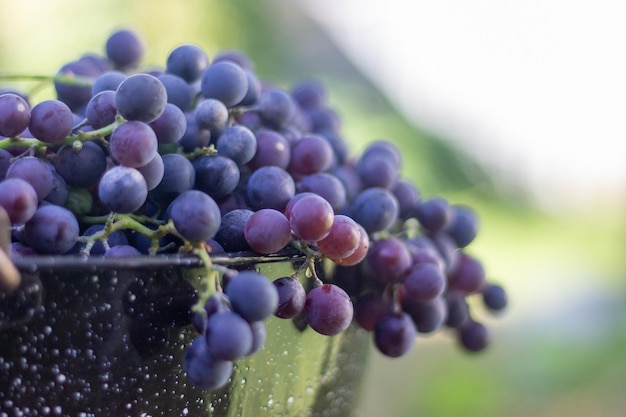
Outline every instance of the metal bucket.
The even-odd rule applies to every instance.
[[[0,291],[0,417],[19,416],[216,416],[307,416],[320,415],[347,416],[353,413],[369,349],[368,335],[353,326],[342,334],[333,337],[321,336],[297,321],[274,318],[267,320],[267,339],[263,349],[251,356],[235,362],[235,369],[227,386],[216,392],[204,392],[188,382],[182,370],[183,355],[197,333],[189,323],[189,309],[195,299],[194,287],[203,271],[199,260],[191,257],[172,256],[117,259],[66,257],[46,257],[26,258],[15,263],[23,276],[19,291],[9,296]],[[214,257],[214,263],[237,269],[256,269],[273,279],[290,274],[305,260],[292,254],[271,257],[237,256]]]

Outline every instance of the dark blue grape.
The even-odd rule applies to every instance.
[[[166,73],[160,75],[157,77],[161,82],[165,88],[167,93],[167,99],[168,103],[174,104],[182,110],[185,111],[190,107],[193,97],[191,89],[185,80],[178,76]]]
[[[220,360],[213,357],[209,352],[205,336],[195,338],[187,350],[183,362],[183,370],[190,381],[199,388],[207,390],[216,390],[226,385],[232,373],[233,365],[231,361]]]
[[[112,158],[119,163],[126,166],[136,168],[144,166],[154,158],[157,153],[158,147],[158,143],[156,135],[150,126],[146,123],[138,121],[129,121],[120,125],[113,131],[109,140],[109,150]]]
[[[356,197],[351,206],[351,210],[352,218],[364,227],[368,233],[372,233],[389,229],[396,221],[398,217],[398,202],[391,192],[382,188],[368,188],[359,193]]]
[[[252,348],[253,337],[251,328],[249,323],[238,314],[231,312],[221,312],[212,315],[208,318],[205,331],[205,335],[209,352],[213,357],[223,360],[236,360],[246,355]]]
[[[273,284],[276,288],[278,295],[278,306],[274,313],[275,316],[281,318],[292,318],[297,316],[303,311],[306,299],[306,293],[304,288],[298,279],[293,277],[282,277],[273,281]]]
[[[404,220],[406,220],[414,214],[420,199],[420,193],[416,186],[411,182],[404,180],[400,180],[395,183],[391,189],[392,192],[398,201],[399,205],[399,217]]]
[[[74,85],[60,81],[55,81],[54,84],[57,94],[57,99],[63,102],[73,111],[81,111],[92,97],[92,88],[88,85]],[[85,62],[74,61],[66,64],[57,72],[57,76],[62,77],[66,76],[71,78],[78,77],[88,79],[95,79],[101,74],[99,70],[95,68],[91,65]]]
[[[432,333],[441,328],[447,317],[447,307],[446,300],[442,297],[438,297],[432,300],[425,302],[417,302],[406,297],[402,300],[402,307],[403,311],[410,315],[419,333],[427,334]]]
[[[432,263],[421,263],[412,265],[404,277],[404,285],[407,296],[417,301],[424,302],[429,301],[443,294],[446,286],[446,278],[440,265]]]
[[[213,63],[217,63],[227,61],[236,64],[245,70],[252,71],[254,70],[254,64],[248,55],[242,52],[237,50],[223,50],[214,56]]]
[[[457,329],[460,345],[468,352],[480,352],[486,349],[489,343],[489,333],[486,327],[481,323],[471,320],[469,320]]]
[[[115,103],[115,98],[116,94],[115,91],[106,90],[97,94],[88,102],[86,110],[86,116],[89,123],[94,129],[98,129],[107,126],[115,121],[117,113],[117,109]]]
[[[73,213],[63,207],[52,204],[48,204],[39,207],[33,216],[24,226],[23,237],[26,244],[40,254],[63,254],[69,251],[76,243],[79,232],[79,225],[77,220]]]
[[[159,203],[165,206],[169,205],[175,198],[183,192],[193,188],[195,181],[195,171],[191,162],[181,154],[167,154],[162,156],[164,168],[163,177],[158,185],[154,189],[150,191],[150,197]]]
[[[235,209],[223,215],[220,227],[214,239],[223,247],[225,251],[230,252],[246,251],[251,249],[245,238],[245,228],[248,221],[254,213],[253,211],[246,209]]]
[[[111,90],[112,91],[116,91],[120,83],[128,76],[120,71],[111,70],[103,73],[95,80],[92,86],[91,91],[92,97],[103,91]]]
[[[264,166],[253,172],[246,185],[246,201],[253,210],[258,210],[264,208],[271,208],[282,211],[286,204],[295,194],[295,184],[292,177],[282,168],[275,166]]]
[[[490,283],[485,285],[481,292],[484,305],[491,311],[497,312],[502,310],[506,308],[508,304],[508,297],[506,292],[502,286],[497,284]]]
[[[127,244],[120,244],[116,245],[110,247],[104,254],[104,258],[120,258],[137,257],[143,254],[136,248]]]
[[[193,165],[195,172],[195,188],[204,192],[216,199],[225,197],[233,192],[239,183],[240,177],[240,173],[239,169],[234,161],[218,154],[219,155],[201,156],[193,160]]]
[[[201,191],[195,190],[188,190],[179,195],[170,205],[170,215],[176,229],[184,238],[194,242],[201,242],[213,238],[220,227],[221,221],[221,214],[217,205],[211,197]]]
[[[163,84],[154,76],[147,74],[135,74],[130,76],[121,82],[116,91],[116,104],[119,114],[128,120],[134,120],[149,123],[157,119],[163,112],[167,103],[167,93]]]
[[[65,145],[58,151],[54,164],[56,170],[67,183],[69,185],[73,187],[88,187],[96,183],[107,167],[107,158],[105,153],[100,146],[92,142],[84,142],[79,150],[70,145]]]
[[[248,88],[246,94],[239,104],[241,106],[251,106],[257,103],[262,93],[262,85],[258,78],[253,72],[249,70],[245,70],[248,82]]]
[[[266,90],[262,93],[255,108],[259,115],[262,121],[272,128],[278,129],[286,125],[288,121],[292,118],[296,110],[295,104],[292,98],[288,93],[280,89],[274,88]]]
[[[268,278],[262,274],[252,271],[241,271],[229,282],[226,288],[226,293],[231,303],[233,310],[239,314],[248,321],[252,322],[266,319],[272,315],[278,306],[278,293],[276,288]]]
[[[356,170],[364,187],[377,187],[389,189],[394,185],[398,178],[399,174],[399,167],[392,158],[386,157],[384,153],[376,153],[370,152],[365,154],[357,160]]]
[[[187,127],[187,118],[184,112],[178,107],[168,102],[163,112],[157,119],[149,124],[155,134],[159,144],[170,144],[178,142],[185,134]]]
[[[340,210],[344,209],[348,201],[345,187],[341,180],[333,174],[325,172],[311,174],[306,176],[298,183],[297,187],[299,193],[304,192],[311,192],[319,195],[329,202],[335,212],[339,212]]]
[[[266,340],[267,336],[267,330],[264,321],[255,321],[250,323],[253,338],[252,345],[246,356],[249,356],[253,354],[258,352],[263,346]]]
[[[429,199],[421,201],[414,210],[414,215],[417,219],[422,227],[430,233],[435,233],[444,229],[449,223],[452,217],[452,212],[449,203],[444,198],[438,197],[434,197]]]
[[[279,133],[271,130],[264,129],[255,132],[257,146],[257,150],[249,165],[251,169],[255,170],[263,166],[277,166],[284,169],[288,168],[291,152],[289,143],[285,137]]]
[[[330,168],[333,160],[333,150],[328,141],[318,135],[307,135],[291,143],[291,157],[289,167],[289,171],[298,175],[307,175],[324,171]]]
[[[185,152],[192,152],[198,148],[202,148],[208,146],[211,140],[211,131],[207,129],[200,129],[193,114],[187,111],[186,116],[187,123],[185,131],[182,138],[178,142]]]
[[[100,181],[98,187],[98,195],[100,200],[108,210],[118,213],[131,213],[139,209],[145,203],[148,191],[146,181],[140,172],[133,168],[119,165],[112,168],[105,172]]]
[[[55,171],[57,170],[52,170],[53,184],[52,189],[44,199],[47,202],[61,206],[65,206],[69,192],[68,187],[66,181]]]
[[[49,164],[36,157],[30,156],[26,156],[18,159],[13,162],[8,169],[6,174],[6,178],[20,178],[30,183],[37,193],[38,199],[41,201],[46,197],[53,187],[53,181],[52,172]]]
[[[207,98],[214,98],[221,101],[228,107],[232,107],[240,103],[246,95],[248,88],[248,80],[245,71],[238,65],[228,61],[214,62],[203,73],[201,77],[201,85],[202,95]]]
[[[193,112],[195,120],[199,128],[211,130],[220,130],[226,127],[229,117],[229,113],[227,107],[219,100],[211,98],[207,98],[200,101],[196,106]]]
[[[316,80],[308,80],[304,81],[301,81],[292,87],[291,94],[294,99],[302,109],[318,108],[327,104],[328,94],[327,90],[324,84]]]
[[[238,165],[243,165],[249,162],[255,155],[257,148],[256,138],[253,132],[248,128],[241,126],[232,126],[223,130],[222,134],[218,138],[216,147],[219,154],[231,159]]]
[[[144,177],[148,191],[153,190],[161,181],[164,175],[164,164],[161,155],[157,153],[153,159],[145,165],[141,167],[136,168],[142,175]]]
[[[456,243],[459,248],[463,248],[470,244],[476,237],[478,232],[478,220],[474,210],[467,206],[453,205],[451,208],[451,218],[446,227],[446,233],[449,234]]]

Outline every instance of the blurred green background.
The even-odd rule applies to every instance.
[[[616,197],[611,204],[598,203],[562,213],[541,211],[525,190],[472,161],[464,152],[401,117],[381,92],[346,60],[325,34],[294,3],[285,1],[139,0],[80,1],[76,0],[0,0],[0,73],[53,74],[65,63],[87,52],[102,52],[106,38],[116,28],[129,27],[141,34],[147,47],[145,66],[162,66],[169,51],[180,43],[197,43],[211,55],[223,49],[236,48],[246,53],[254,60],[258,75],[287,87],[300,78],[318,78],[328,84],[331,102],[342,118],[344,136],[355,155],[369,142],[382,137],[394,141],[404,154],[403,175],[415,181],[425,196],[441,195],[453,202],[472,205],[481,218],[481,231],[470,251],[483,261],[491,279],[503,283],[510,294],[510,307],[500,318],[478,313],[492,331],[493,343],[485,353],[473,356],[460,351],[451,333],[419,338],[411,354],[400,359],[386,359],[373,350],[358,409],[359,416],[481,416],[624,416],[626,412],[626,258],[626,196]],[[52,95],[52,91],[43,89],[38,96]]]

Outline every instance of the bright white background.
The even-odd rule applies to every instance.
[[[626,2],[603,0],[478,0],[409,1],[405,0],[366,1],[360,0],[299,0],[352,60],[386,92],[392,101],[413,121],[462,145],[498,174],[527,187],[544,207],[558,210],[622,201],[626,194]]]

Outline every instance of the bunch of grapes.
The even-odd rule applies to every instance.
[[[465,250],[477,234],[477,216],[469,207],[451,204],[441,197],[422,198],[416,185],[401,177],[402,156],[392,141],[373,141],[359,157],[351,156],[342,135],[339,114],[329,106],[326,87],[318,81],[302,81],[287,89],[259,80],[249,57],[237,51],[223,51],[210,59],[201,47],[186,43],[171,50],[161,70],[141,70],[144,45],[133,31],[121,30],[108,37],[105,54],[87,54],[63,66],[52,79],[57,98],[31,104],[29,96],[10,89],[0,91],[0,207],[6,211],[11,225],[11,258],[47,255],[129,257],[167,253],[190,253],[203,259],[207,273],[189,319],[199,334],[188,348],[183,367],[190,381],[210,391],[222,387],[230,377],[235,360],[261,350],[266,336],[264,321],[271,316],[299,321],[320,334],[332,336],[342,332],[353,322],[373,334],[374,345],[386,356],[399,357],[411,349],[419,333],[430,333],[445,327],[453,330],[468,351],[481,351],[488,345],[488,331],[470,312],[468,296],[481,295],[488,311],[498,312],[506,306],[506,294],[501,286],[487,281],[482,264]],[[273,280],[253,271],[239,272],[212,264],[210,254],[247,251],[264,255],[277,253],[292,247],[307,257],[295,275]],[[323,260],[334,265],[333,273],[320,279],[315,267]],[[301,275],[311,284],[302,286]]]

